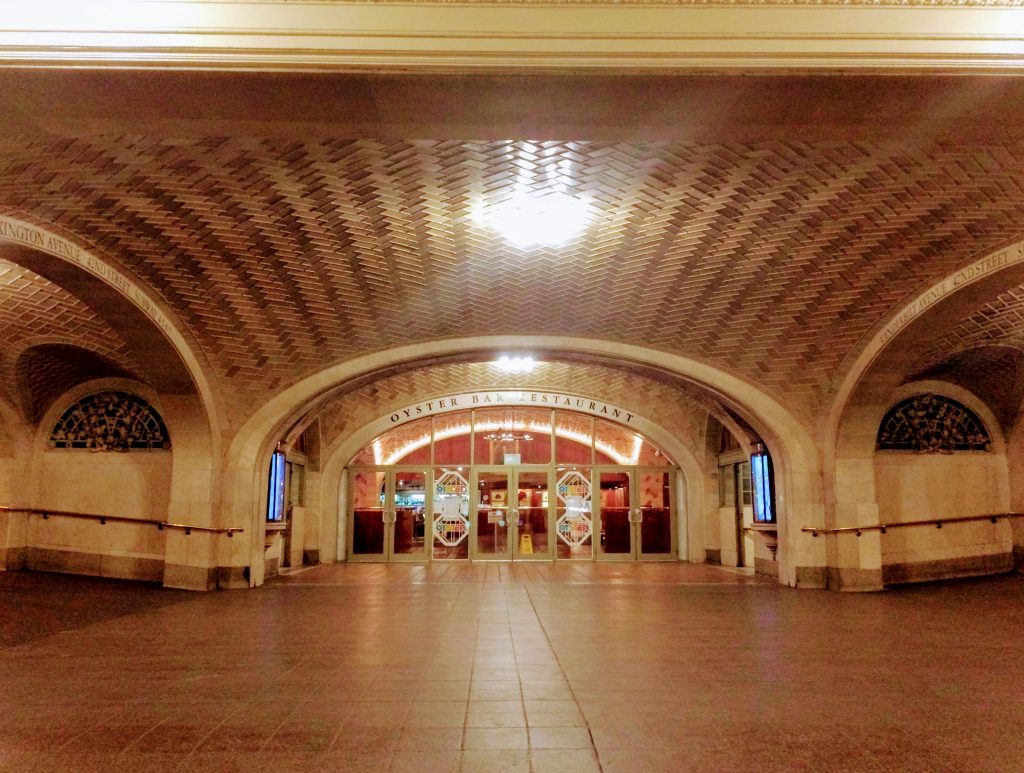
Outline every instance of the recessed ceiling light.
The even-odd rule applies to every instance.
[[[521,248],[540,246],[561,246],[582,233],[592,216],[592,208],[589,202],[558,191],[534,193],[524,191],[516,194],[507,200],[482,208],[479,219],[513,244]]]
[[[533,358],[528,356],[520,357],[515,357],[503,356],[491,363],[500,370],[507,372],[515,372],[519,373],[530,372],[536,367],[537,363]]]

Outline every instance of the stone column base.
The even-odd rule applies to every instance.
[[[959,558],[909,563],[889,564],[883,567],[884,583],[889,584],[901,584],[967,577],[1009,573],[1014,570],[1016,555],[1008,553],[961,557]]]
[[[0,571],[12,571],[24,569],[26,560],[26,547],[5,547],[0,549]]]
[[[214,590],[217,586],[217,567],[205,567],[171,564],[165,564],[164,568],[163,583],[164,587],[187,590],[202,591]]]
[[[828,570],[824,567],[818,567],[796,566],[796,588],[806,588],[825,589],[828,585]]]
[[[884,590],[883,575],[882,569],[865,569],[848,567],[828,568],[828,589],[849,592],[870,592]]]

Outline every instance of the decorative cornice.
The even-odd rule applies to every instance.
[[[407,5],[426,6],[435,5],[473,7],[482,6],[512,7],[517,6],[531,7],[544,6],[628,7],[634,6],[668,8],[677,7],[887,7],[910,8],[914,7],[997,8],[1024,8],[1024,0],[316,0],[316,4],[359,5]],[[310,4],[310,0],[275,0],[280,3],[293,5]],[[252,0],[217,0],[221,2],[252,2]]]
[[[0,66],[308,70],[427,68],[437,70],[668,70],[685,68],[742,69],[888,69],[1010,72],[1024,66],[1024,46],[1019,19],[1024,0],[622,0],[483,0],[151,0],[85,1],[72,7],[54,0],[37,0],[5,18],[0,34]]]

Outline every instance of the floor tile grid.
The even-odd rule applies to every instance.
[[[998,578],[853,596],[795,591],[771,586],[685,586],[653,580],[649,583],[483,583],[272,587],[246,593],[197,596],[189,602],[110,617],[101,598],[95,625],[73,628],[0,651],[0,771],[55,770],[367,771],[586,770],[576,750],[543,747],[573,740],[548,728],[588,728],[603,773],[670,770],[1017,771],[1024,756],[1019,689],[1024,673],[1015,653],[1024,624],[1021,578]],[[106,587],[83,578],[66,578],[71,588]]]
[[[541,678],[525,679],[523,685],[523,698],[529,730],[533,770],[564,770],[582,773],[601,770],[601,764],[588,721],[570,683],[560,657],[552,642],[545,622],[537,607],[533,596],[534,586],[524,585],[521,590],[529,607],[530,620],[535,622],[537,638],[530,646],[527,636],[517,635],[514,640],[518,668]]]

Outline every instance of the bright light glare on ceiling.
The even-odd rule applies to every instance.
[[[590,205],[587,201],[556,191],[540,194],[521,192],[507,200],[492,206],[484,206],[481,215],[481,220],[513,244],[521,248],[540,246],[561,246],[581,233],[592,216]]]
[[[492,363],[500,370],[507,372],[520,373],[530,372],[535,368],[537,363],[533,358],[528,356],[522,357],[513,357],[503,356]]]

